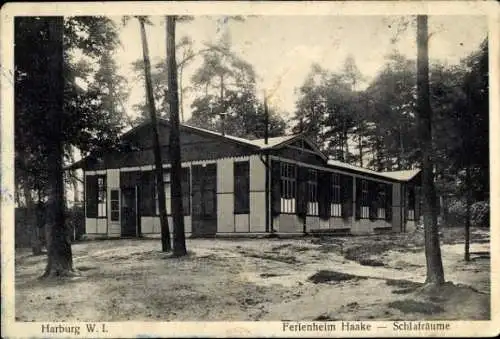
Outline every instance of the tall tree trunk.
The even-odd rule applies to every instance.
[[[171,203],[174,235],[173,248],[174,256],[183,256],[187,254],[185,239],[185,232],[183,211],[182,190],[181,182],[182,178],[180,142],[179,119],[179,110],[178,91],[175,42],[175,21],[176,17],[171,15],[166,17],[167,55],[167,74],[169,74],[168,81],[168,94],[170,109],[170,122],[171,126],[170,141],[170,155],[172,167],[171,193],[172,195]]]
[[[344,161],[344,145],[343,134],[340,130],[337,134],[336,132],[337,137],[336,152],[337,153],[336,156],[337,157],[339,161]]]
[[[404,160],[404,148],[403,137],[402,128],[400,124],[399,127],[399,131],[398,135],[399,135],[400,153],[398,159],[398,170],[403,170],[404,168],[403,162]]]
[[[61,117],[63,110],[64,81],[63,74],[63,17],[47,17],[42,20],[46,20],[49,38],[47,42],[50,46],[51,53],[47,60],[47,69],[48,85],[47,97],[43,98],[46,102],[47,117],[49,129],[48,134],[51,141],[47,146],[48,178],[47,240],[48,258],[47,265],[43,276],[65,276],[72,275],[73,269],[72,255],[70,238],[65,224],[64,205],[63,152]]]
[[[74,172],[70,173],[70,178],[71,184],[73,188],[73,199],[75,204],[77,204],[79,202],[78,187],[78,180],[76,176],[76,171],[72,171]],[[75,159],[74,154],[72,151],[70,154],[70,163],[75,163]]]
[[[437,203],[436,194],[433,176],[433,164],[431,156],[432,152],[432,114],[429,95],[429,73],[428,50],[428,39],[427,16],[420,14],[417,18],[417,49],[418,53],[417,58],[417,100],[418,122],[422,155],[422,176],[423,208],[425,235],[425,250],[427,266],[427,272],[426,283],[431,284],[440,284],[444,283],[444,274],[442,262],[437,221]]]
[[[471,173],[470,163],[466,167],[466,176],[465,180],[466,192],[466,209],[465,232],[465,242],[464,261],[470,261],[470,236],[471,216],[472,194],[472,186]]]
[[[464,261],[470,261],[470,237],[471,215],[472,196],[471,159],[472,150],[471,127],[474,122],[470,120],[474,113],[471,110],[471,89],[467,84],[466,89],[466,99],[467,97],[465,114],[462,113],[461,121],[462,133],[462,157],[465,162],[465,176],[466,204],[464,241],[465,239],[464,250]]]
[[[178,71],[179,73],[179,109],[181,118],[181,122],[184,123],[185,119],[184,118],[183,99],[183,66],[181,66]]]
[[[149,57],[149,53],[145,29],[145,17],[138,17],[140,25],[141,36],[143,53],[145,76],[146,89],[147,99],[153,131],[153,142],[155,165],[156,182],[161,226],[161,237],[162,251],[167,252],[171,250],[171,246],[170,235],[166,210],[166,200],[164,187],[162,161],[158,129],[157,117],[151,79],[151,69]]]
[[[344,137],[345,151],[345,155],[344,157],[346,162],[349,162],[349,143],[347,129],[344,129],[343,134],[344,132]]]
[[[362,137],[363,136],[359,135],[358,144],[359,151],[360,167],[363,167],[363,148]]]

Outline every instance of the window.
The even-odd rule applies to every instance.
[[[295,213],[296,209],[296,188],[297,168],[295,165],[287,163],[280,163],[281,181],[281,213]]]
[[[243,162],[235,162],[234,165],[234,214],[244,214],[249,213],[250,208],[249,203],[249,161]]]
[[[106,212],[107,210],[106,205],[107,201],[106,192],[106,185],[105,176],[98,176],[97,179],[97,184],[98,188],[97,190],[98,212],[98,217],[102,217],[102,218],[106,217]]]
[[[181,185],[183,201],[183,209],[184,215],[190,215],[191,206],[190,205],[190,200],[191,195],[190,184],[191,177],[190,176],[190,169],[191,168],[187,167],[186,168],[182,168],[182,178]]]
[[[114,189],[110,191],[110,199],[111,207],[110,211],[111,215],[111,221],[119,221],[119,211],[120,207],[119,200],[119,191]]]
[[[386,217],[386,197],[385,184],[379,184],[378,187],[378,197],[377,214],[377,218],[380,219],[385,219]]]
[[[370,217],[369,200],[369,188],[368,181],[366,180],[362,180],[361,183],[361,218],[368,218]]]
[[[318,201],[318,171],[313,169],[308,169],[308,179],[307,183],[308,187],[308,206],[307,215],[318,215],[319,210]]]
[[[339,174],[333,173],[332,176],[332,193],[331,212],[331,216],[335,216],[338,217],[342,216],[342,212],[341,189],[341,178]]]

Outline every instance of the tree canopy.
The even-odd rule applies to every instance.
[[[70,157],[73,147],[79,149],[84,156],[94,151],[115,146],[118,134],[122,130],[125,114],[122,103],[127,95],[125,80],[117,75],[117,67],[111,53],[119,44],[117,28],[109,18],[97,16],[98,17],[69,17],[64,19],[63,44],[64,112],[61,116],[62,139],[66,158]],[[27,184],[31,189],[42,190],[46,180],[47,168],[45,147],[51,140],[43,107],[39,106],[39,98],[44,96],[43,90],[47,88],[44,64],[40,58],[49,55],[47,30],[44,29],[45,21],[37,17],[17,17],[15,21],[15,124],[16,180],[17,184]]]

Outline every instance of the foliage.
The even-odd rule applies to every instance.
[[[375,78],[367,89],[366,94],[370,103],[369,109],[366,113],[368,120],[374,123],[368,139],[378,158],[368,164],[376,169],[391,170],[396,169],[400,170],[413,168],[419,157],[418,134],[416,126],[416,62],[408,59],[396,52],[388,55],[386,64],[382,70]]]
[[[227,35],[216,44],[206,44],[207,49],[202,53],[203,59],[202,64],[192,77],[193,88],[197,91],[197,95],[192,104],[192,116],[187,124],[208,129],[221,131],[223,122],[225,133],[236,136],[245,137],[250,139],[263,137],[265,116],[263,104],[257,99],[256,90],[256,74],[252,66],[234,53],[231,49],[230,41]],[[269,136],[283,135],[285,128],[285,122],[272,108],[269,112]],[[222,123],[221,113],[225,113]]]
[[[461,227],[464,225],[466,218],[466,203],[465,199],[461,198],[454,198],[449,201],[447,215],[446,226],[454,226]],[[478,227],[489,227],[490,223],[490,205],[489,201],[477,201],[471,205],[471,226]]]
[[[156,60],[151,69],[151,77],[155,102],[155,106],[159,116],[167,119],[169,114],[168,105],[166,98],[166,92],[168,88],[167,83],[167,68],[164,60]],[[188,37],[184,36],[176,45],[176,54],[181,56],[177,64],[177,68],[179,83],[179,91],[180,109],[182,109],[182,99],[184,95],[191,88],[188,86],[183,86],[183,70],[189,63],[193,61],[196,55],[192,46],[192,40]],[[134,110],[140,114],[134,121],[133,124],[136,125],[144,121],[149,119],[149,114],[147,109],[146,100],[134,105]],[[144,61],[141,59],[134,62],[132,65],[133,70],[138,80],[144,81]]]
[[[471,225],[479,227],[490,227],[490,205],[489,201],[479,201],[472,204],[471,209]]]
[[[116,66],[110,53],[118,44],[117,28],[109,18],[99,17],[69,17],[64,20],[63,60],[64,64],[64,113],[62,117],[63,142],[66,156],[70,154],[72,146],[76,146],[84,156],[100,149],[115,146],[118,133],[121,131],[124,111],[117,108],[118,104],[117,100],[123,100],[126,96],[125,80],[116,76]],[[44,27],[45,21],[36,17],[16,18],[15,25],[15,122],[15,140],[16,162],[16,181],[17,185],[26,184],[31,189],[39,191],[45,196],[43,189],[46,185],[48,168],[46,161],[46,145],[50,144],[52,136],[46,133],[50,130],[42,108],[38,104],[44,88],[48,88],[44,82],[46,78],[42,59],[44,55],[48,55],[46,48],[49,37]],[[83,88],[77,83],[87,83],[87,89]],[[91,65],[96,62],[99,66],[96,71]]]
[[[85,233],[85,211],[83,206],[74,206],[65,210],[66,217],[65,217],[67,226],[71,235],[73,241],[81,240],[82,235]]]
[[[354,107],[356,100],[356,96],[345,77],[337,73],[329,72],[318,65],[314,64],[304,83],[299,89],[299,99],[296,104],[296,111],[292,120],[295,124],[293,132],[303,132],[320,146],[325,152],[341,160],[345,160],[348,154],[348,150],[346,150],[347,139],[347,135],[354,126]]]

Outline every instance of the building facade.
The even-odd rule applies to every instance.
[[[326,233],[371,234],[381,232],[403,232],[413,230],[420,215],[419,183],[420,175],[418,170],[394,172],[377,172],[328,159],[310,140],[300,135],[254,140],[243,139],[181,124],[182,182],[183,205],[186,236],[207,237],[231,234],[304,234],[316,232]],[[160,222],[155,181],[152,132],[151,123],[145,123],[122,135],[121,139],[126,151],[114,151],[86,158],[71,167],[83,169],[85,181],[85,227],[87,237],[136,237],[160,234]],[[170,171],[168,145],[170,128],[166,120],[160,119],[159,126],[169,228],[173,229],[170,215]]]

